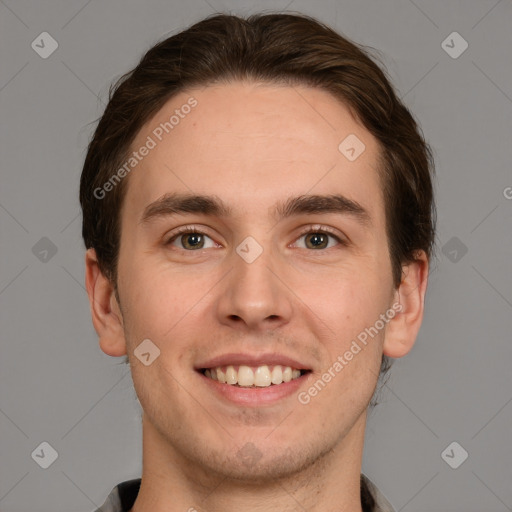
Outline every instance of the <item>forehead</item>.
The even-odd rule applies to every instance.
[[[146,205],[169,192],[181,192],[216,195],[225,199],[236,211],[269,206],[290,195],[341,193],[363,203],[377,216],[382,208],[382,194],[377,170],[378,142],[352,115],[347,106],[323,90],[309,87],[235,82],[187,90],[172,98],[140,130],[132,145],[134,152],[145,145],[151,148],[130,174],[126,205],[140,213]]]

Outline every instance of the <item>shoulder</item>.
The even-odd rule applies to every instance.
[[[361,472],[361,499],[364,512],[395,512],[395,510],[387,499],[372,481],[365,475]]]
[[[93,512],[128,512],[132,507],[138,494],[140,487],[141,479],[140,478],[122,482],[113,488],[103,505]]]

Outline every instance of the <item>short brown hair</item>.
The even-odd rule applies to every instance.
[[[82,232],[86,248],[95,248],[101,272],[110,279],[117,291],[117,265],[120,242],[120,212],[129,177],[125,178],[101,199],[92,192],[104,185],[122,164],[138,131],[170,98],[188,88],[241,80],[251,80],[280,84],[313,86],[328,92],[341,101],[378,141],[380,147],[379,166],[385,204],[386,226],[395,287],[401,283],[403,263],[414,261],[417,250],[424,250],[430,259],[433,250],[435,227],[435,210],[431,175],[435,171],[432,153],[412,115],[397,96],[384,71],[373,60],[367,47],[351,42],[324,24],[308,16],[291,14],[258,14],[243,18],[232,15],[216,14],[157,44],[148,51],[134,69],[120,78],[110,89],[109,101],[88,148],[80,183],[80,200],[83,212]],[[389,367],[387,358],[383,358],[382,370]]]

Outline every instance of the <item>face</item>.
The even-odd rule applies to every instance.
[[[172,457],[181,457],[213,473],[240,478],[273,478],[300,470],[343,443],[360,426],[377,381],[388,323],[382,320],[396,300],[386,236],[382,188],[376,168],[378,148],[375,138],[332,95],[314,88],[234,83],[187,91],[169,101],[141,130],[131,148],[155,144],[131,172],[121,214],[121,241],[118,272],[118,284],[123,327],[123,348],[129,356],[133,379],[147,425]],[[133,354],[144,339],[161,352],[148,366]],[[340,142],[353,133],[364,145],[364,151],[355,159],[360,147],[339,150]],[[179,120],[168,133],[161,126],[179,109]]]

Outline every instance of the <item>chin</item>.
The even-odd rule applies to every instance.
[[[227,478],[238,482],[242,485],[249,485],[253,486],[266,485],[279,480],[284,480],[318,466],[327,454],[331,451],[331,447],[315,448],[304,445],[293,447],[281,448],[281,452],[277,454],[275,448],[260,450],[255,444],[248,442],[241,449],[227,457],[217,453],[211,453],[207,459],[198,460],[199,465],[207,468],[210,475],[214,474],[218,477],[223,479]]]

